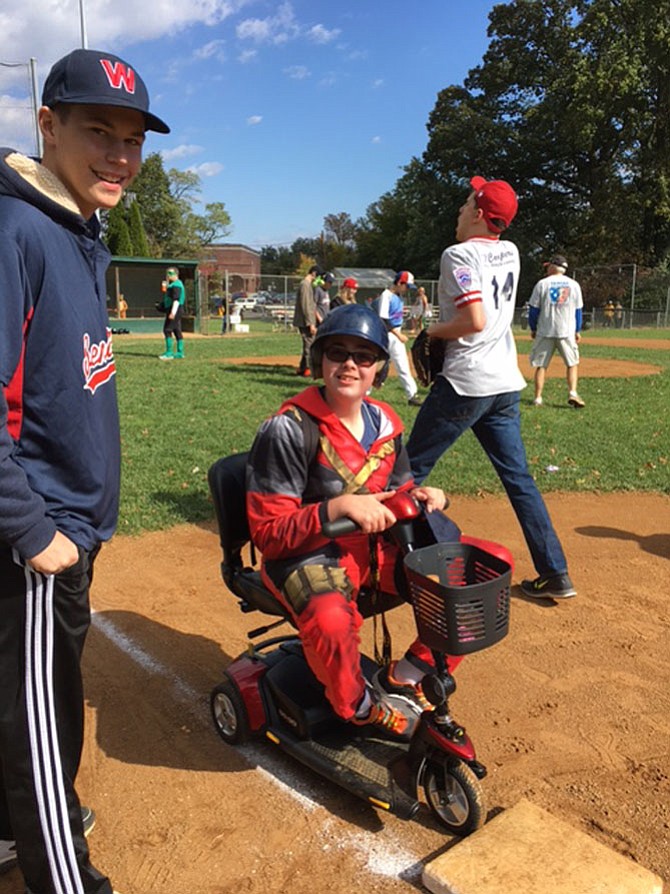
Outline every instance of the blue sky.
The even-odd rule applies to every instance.
[[[354,220],[397,182],[402,167],[426,148],[426,121],[441,88],[462,81],[468,70],[480,62],[488,43],[486,32],[492,0],[424,0],[415,4],[393,0],[363,0],[270,2],[263,0],[83,0],[88,46],[116,52],[135,65],[150,89],[153,110],[173,128],[169,136],[150,134],[145,149],[164,153],[166,167],[197,170],[202,179],[202,201],[223,201],[233,221],[228,240],[253,246],[289,244],[299,236],[318,236],[326,214],[348,212]],[[37,59],[39,89],[52,62],[81,43],[80,0],[52,0],[46,17],[44,0],[24,0],[9,17],[0,16],[0,142],[31,153],[35,151],[30,108],[30,83],[28,67],[9,68],[5,63]]]

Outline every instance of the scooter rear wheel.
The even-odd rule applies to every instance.
[[[483,798],[483,794],[479,781],[471,769],[463,761],[429,761],[424,772],[423,787],[430,810],[442,825],[455,835],[466,836],[477,830],[483,825],[486,813]]]
[[[238,689],[231,680],[226,680],[215,687],[212,691],[210,699],[211,710],[215,726],[219,734],[226,743],[233,745],[240,745],[250,740],[250,730],[247,712],[243,701]]]

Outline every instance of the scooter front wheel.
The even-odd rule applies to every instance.
[[[219,734],[226,743],[239,746],[250,739],[250,730],[247,712],[242,697],[234,683],[230,680],[226,680],[215,687],[212,691],[210,699],[211,710],[215,726]]]
[[[481,786],[473,771],[462,761],[447,760],[441,761],[429,760],[424,771],[423,786],[428,806],[439,822],[455,835],[466,836],[483,826],[486,814]]]

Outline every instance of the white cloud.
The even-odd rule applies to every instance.
[[[280,45],[299,38],[303,38],[317,44],[327,44],[336,39],[340,34],[340,29],[329,29],[320,23],[311,26],[302,24],[296,20],[292,4],[284,1],[277,9],[274,15],[263,18],[250,18],[243,21],[236,27],[236,35],[241,40],[250,40],[258,44],[267,44]]]
[[[258,56],[257,50],[253,49],[248,49],[241,52],[238,57],[238,61],[243,64],[250,62]]]
[[[329,73],[319,80],[319,87],[331,87],[338,83],[338,79],[336,73]]]
[[[182,144],[171,149],[163,150],[160,153],[165,161],[170,161],[199,154],[204,151],[202,146],[194,144]]]
[[[212,26],[222,22],[249,4],[252,0],[163,0],[152,9],[137,0],[87,0],[84,4],[88,45],[97,48],[125,47],[143,41],[156,39],[174,34],[184,28],[197,24]],[[46,4],[44,0],[22,0],[20,14],[0,14],[0,58],[4,61],[28,61],[32,56],[37,59],[42,75],[54,61],[81,43],[79,8],[77,0],[56,0]]]
[[[340,33],[340,29],[327,30],[322,24],[318,24],[307,29],[306,36],[312,41],[319,44],[325,44],[330,42],[338,37]]]
[[[246,119],[246,123],[251,126],[257,125],[261,123],[263,119],[263,117],[259,115],[250,116]]]
[[[378,144],[382,141],[380,136],[374,136],[371,141],[374,144]]]
[[[19,97],[7,95],[0,95],[0,123],[3,145],[11,147],[21,152],[31,155],[37,155],[36,133],[31,98],[26,95]]]
[[[373,89],[378,89],[384,86],[385,80],[380,78],[373,81],[372,84]]]
[[[290,78],[300,80],[305,79],[311,76],[311,73],[307,67],[303,65],[294,65],[284,69],[284,73]]]
[[[224,166],[218,162],[205,162],[198,165],[188,167],[187,170],[197,174],[201,177],[211,177],[223,172]]]
[[[274,15],[263,19],[255,18],[245,20],[236,27],[236,34],[240,40],[251,40],[259,44],[265,43],[276,44],[281,44],[299,36],[301,29],[296,21],[291,3],[285,2],[280,5]]]
[[[225,54],[223,51],[224,41],[220,39],[216,39],[207,43],[195,50],[194,57],[199,60],[209,59],[213,57],[220,61],[225,61]]]

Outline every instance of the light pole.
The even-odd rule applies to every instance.
[[[80,23],[81,41],[81,45],[84,50],[88,48],[87,32],[85,9],[84,4],[84,0],[79,0]]]
[[[31,89],[32,93],[32,103],[36,143],[37,156],[41,159],[42,153],[42,137],[39,125],[38,112],[38,93],[36,67],[37,61],[33,56],[30,59]]]

